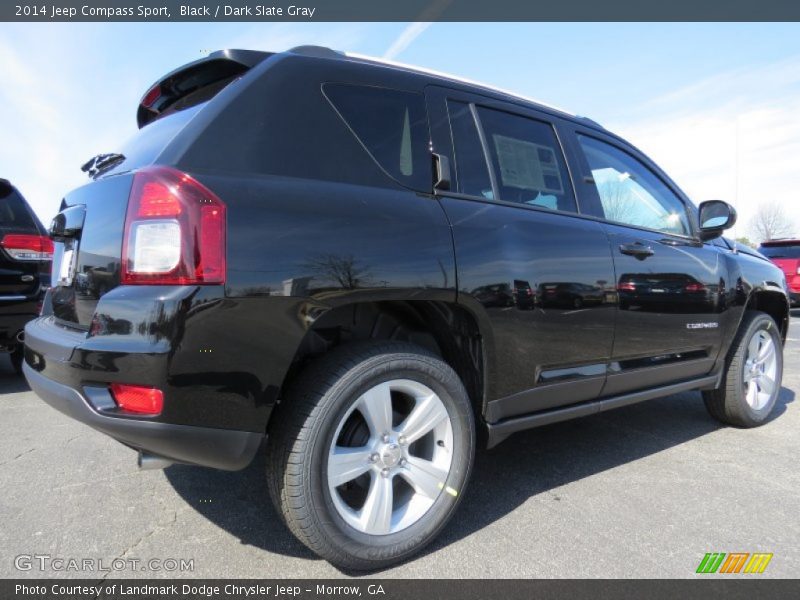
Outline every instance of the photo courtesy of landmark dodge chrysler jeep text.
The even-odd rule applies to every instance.
[[[226,469],[245,468],[266,440],[268,484],[273,501],[292,532],[313,551],[342,568],[373,569],[410,557],[438,534],[464,495],[478,441],[492,447],[514,432],[688,390],[699,390],[712,417],[740,428],[766,422],[780,390],[789,308],[784,273],[760,255],[737,252],[718,238],[736,219],[732,207],[715,199],[695,207],[662,170],[632,146],[595,123],[498,90],[434,73],[308,46],[277,54],[236,50],[217,52],[168,74],[143,95],[137,114],[140,133],[128,144],[83,165],[93,181],[67,194],[50,228],[55,244],[52,286],[40,317],[27,325],[24,371],[33,390],[57,409],[137,450],[144,468],[180,462]]]

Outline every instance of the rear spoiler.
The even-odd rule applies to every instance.
[[[187,108],[209,99],[232,80],[240,76],[274,54],[273,53],[248,50],[222,50],[210,54],[206,57],[183,66],[167,74],[149,88],[140,101],[137,112],[137,122],[140,129],[164,115],[176,110]]]
[[[0,198],[4,198],[10,194],[11,194],[14,188],[10,181],[6,179],[0,178]]]

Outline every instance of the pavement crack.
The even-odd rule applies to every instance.
[[[15,461],[22,457],[35,451],[37,449],[35,448],[31,448],[29,449],[24,451],[18,454],[12,458],[8,460],[4,461],[0,463],[0,467],[10,463]]]

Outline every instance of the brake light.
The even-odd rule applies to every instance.
[[[147,92],[141,102],[141,105],[147,108],[151,108],[156,101],[161,97],[161,93],[160,86],[156,85]]]
[[[123,284],[154,284],[171,285],[224,284],[226,268],[226,208],[222,201],[208,189],[190,176],[168,167],[157,166],[143,169],[135,174],[128,204],[123,243],[121,279]]]
[[[46,236],[27,234],[7,234],[3,238],[0,244],[13,259],[23,261],[36,261],[51,260],[54,248],[52,240]]]
[[[141,415],[156,415],[160,414],[163,408],[163,392],[157,388],[135,385],[112,383],[110,386],[111,393],[117,405],[124,411]]]
[[[634,283],[630,281],[621,281],[618,286],[618,291],[632,292],[636,292],[636,287]]]
[[[689,283],[685,285],[685,291],[690,292],[700,292],[705,291],[705,287],[702,283],[698,283]]]

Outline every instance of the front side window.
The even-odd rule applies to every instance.
[[[372,157],[386,173],[405,186],[430,193],[432,186],[432,171],[426,110],[423,95],[418,93],[384,88],[338,83],[326,83],[323,88],[325,95]]]
[[[605,218],[610,221],[680,235],[690,235],[690,230],[684,204],[650,169],[627,153],[611,145],[591,137],[578,135],[579,143],[591,170],[593,180],[600,198]]]
[[[562,211],[577,212],[566,164],[552,126],[544,122],[484,107],[478,107],[478,113],[495,174],[498,195],[500,200]]]

